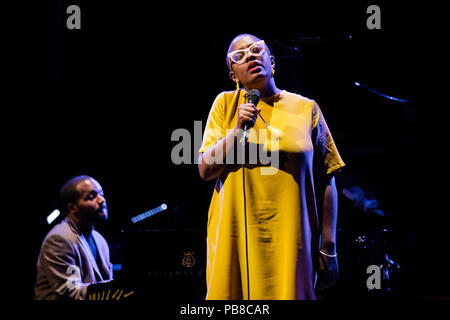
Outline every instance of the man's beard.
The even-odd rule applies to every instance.
[[[104,223],[108,218],[108,213],[106,208],[103,208],[103,210],[99,209],[95,210],[88,210],[84,215],[87,219],[91,223],[94,225],[99,225]]]
[[[99,224],[106,222],[106,221],[108,218],[108,213],[107,208],[103,208],[103,210],[100,209],[96,211],[96,213],[94,216],[94,223]]]

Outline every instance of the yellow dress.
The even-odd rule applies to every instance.
[[[315,198],[312,166],[314,153],[319,157],[322,168],[328,174],[340,169],[344,164],[337,150],[322,114],[315,101],[283,90],[280,94],[260,101],[257,106],[262,109],[248,138],[249,145],[260,147],[271,156],[271,164],[246,164],[244,171],[247,225],[247,235],[250,299],[268,300],[273,299],[314,299],[314,272],[312,255],[317,252],[320,239],[319,224]],[[207,299],[248,299],[244,208],[244,198],[242,165],[229,165],[223,174],[217,179],[208,214],[207,235]],[[200,152],[204,152],[225,137],[228,131],[236,127],[238,106],[246,102],[246,91],[221,92],[215,99],[207,121]],[[318,195],[322,200],[324,195]]]

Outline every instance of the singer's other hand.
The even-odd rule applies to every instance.
[[[237,128],[240,129],[244,130],[246,123],[249,127],[253,127],[255,123],[257,117],[257,113],[261,112],[261,108],[255,108],[255,105],[250,103],[245,103],[247,104],[241,104],[238,108],[238,113]]]

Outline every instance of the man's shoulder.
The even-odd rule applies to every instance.
[[[67,222],[63,220],[52,228],[47,234],[45,238],[44,237],[44,242],[57,242],[70,244],[74,244],[78,242],[79,241],[79,237],[78,236]]]

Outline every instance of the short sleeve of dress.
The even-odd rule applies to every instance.
[[[224,93],[220,93],[216,98],[213,104],[208,117],[204,133],[203,138],[202,144],[198,152],[202,153],[222,140],[224,136],[223,128],[224,110],[224,105],[225,101],[224,97]]]
[[[341,169],[345,164],[340,156],[331,134],[325,120],[323,115],[317,103],[314,100],[314,104],[312,112],[312,141],[314,145],[314,152],[318,154],[321,163],[326,171],[326,174],[331,174]]]

